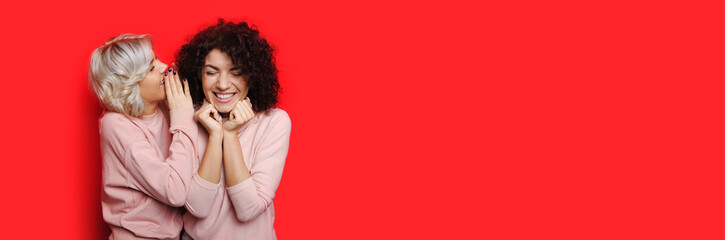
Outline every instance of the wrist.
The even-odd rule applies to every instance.
[[[170,106],[169,110],[170,124],[171,127],[186,126],[196,126],[196,123],[194,119],[194,113],[193,109],[185,109],[171,108]]]
[[[237,137],[237,130],[223,130],[222,133],[223,131],[223,136],[226,137],[230,136]]]
[[[213,132],[209,132],[209,141],[216,140],[217,140],[221,141],[223,138],[223,133],[220,131],[211,131]]]

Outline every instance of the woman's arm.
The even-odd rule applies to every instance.
[[[227,149],[226,144],[227,138],[225,138],[225,174],[229,175],[232,173],[228,164],[236,164],[235,172],[241,176],[232,181],[238,181],[233,185],[227,185],[227,192],[233,205],[238,220],[242,222],[250,221],[254,219],[267,209],[274,198],[276,190],[279,185],[288,150],[291,125],[289,118],[285,112],[281,111],[273,117],[268,130],[266,130],[257,148],[254,161],[254,165],[248,171],[241,155],[241,148],[238,152],[240,157],[230,154],[226,154]],[[243,170],[247,172],[246,178]],[[237,139],[237,146],[240,146]],[[228,179],[227,182],[233,182]]]
[[[202,178],[196,173],[192,178],[191,185],[187,194],[187,199],[184,205],[187,210],[194,216],[198,218],[206,218],[210,213],[212,209],[212,205],[216,200],[218,193],[220,189],[220,183],[213,184],[207,181]]]
[[[192,177],[193,162],[196,156],[196,140],[198,131],[193,120],[193,107],[187,82],[183,87],[177,75],[163,77],[166,83],[165,88],[167,100],[170,112],[170,127],[169,131],[172,136],[172,140],[169,149],[169,156],[164,159],[151,142],[149,135],[141,139],[127,139],[128,145],[123,156],[125,165],[130,177],[131,184],[146,194],[168,205],[179,207],[184,204],[188,187]],[[115,124],[107,126],[112,129],[106,128],[107,132],[117,138],[125,138],[131,135],[144,136],[148,130],[144,131],[140,124],[134,123],[139,134],[130,134],[129,130],[134,128],[124,128]]]
[[[176,131],[173,135],[168,157],[164,159],[147,140],[135,141],[128,146],[124,158],[124,164],[130,176],[130,181],[132,185],[145,194],[168,205],[177,207],[182,206],[186,199],[186,194],[192,175],[193,162],[195,159],[195,151],[188,151],[195,148],[191,134],[192,130],[188,130],[180,128],[176,129],[172,126]],[[128,135],[129,131],[118,134]]]
[[[251,175],[247,166],[246,166],[237,133],[224,132],[224,136],[223,147],[225,149],[224,154],[225,177],[226,185],[230,187],[236,185],[250,177]]]
[[[230,114],[230,119],[224,123],[223,138],[223,152],[226,186],[229,187],[233,186],[245,180],[251,176],[248,168],[245,163],[237,133],[241,127],[254,117],[254,113],[252,110],[251,104],[248,98],[237,103]]]
[[[223,141],[222,127],[219,114],[209,102],[205,102],[196,114],[195,116],[197,120],[199,120],[206,129],[209,134],[209,138],[198,172],[199,176],[210,183],[219,183],[220,181],[222,161],[222,139]]]
[[[222,138],[220,116],[211,104],[205,102],[195,115],[196,119],[204,126],[209,134],[207,144],[199,167],[193,177],[185,205],[186,209],[193,215],[198,218],[205,218],[210,213],[212,204],[215,200],[219,189],[222,163]]]

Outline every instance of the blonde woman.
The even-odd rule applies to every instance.
[[[106,110],[99,120],[99,125],[103,163],[103,184],[102,201],[103,217],[112,230],[109,239],[178,239],[183,225],[179,206],[183,206],[186,199],[186,192],[192,176],[198,130],[194,118],[194,111],[187,81],[182,84],[177,73],[155,57],[150,36],[125,34],[110,40],[92,53],[89,75],[90,85]]]

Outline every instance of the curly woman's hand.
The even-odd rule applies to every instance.
[[[236,133],[241,127],[255,116],[255,113],[253,112],[251,103],[248,97],[245,100],[237,102],[234,107],[230,114],[229,120],[225,121],[223,124],[224,131],[228,132],[232,132]]]
[[[211,135],[220,135],[222,132],[221,116],[217,110],[208,102],[204,100],[204,103],[195,114],[195,118],[206,128],[207,132]]]
[[[183,87],[180,79],[178,74],[174,71],[172,72],[167,72],[164,77],[167,103],[170,110],[180,109],[193,108],[193,104],[189,88],[188,81],[184,81]],[[171,70],[171,68],[168,69]]]

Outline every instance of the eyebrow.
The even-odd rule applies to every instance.
[[[207,65],[204,65],[204,67],[208,67],[218,71],[220,69],[217,67],[209,64],[205,64]],[[240,70],[243,68],[240,66],[236,66],[238,67],[234,67],[229,70],[231,71]]]
[[[208,64],[207,64],[205,65],[204,66],[204,67],[208,67],[218,71],[220,69],[212,65]]]

